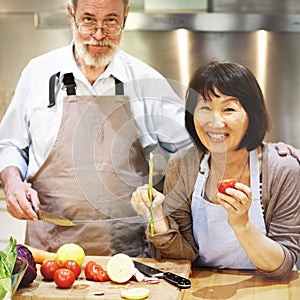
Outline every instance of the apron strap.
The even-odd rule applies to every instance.
[[[60,73],[59,71],[58,73],[54,74],[50,77],[49,84],[49,103],[48,108],[50,108],[54,106],[55,104],[55,87],[56,79],[59,79]]]
[[[75,82],[73,73],[65,73],[63,77],[63,83],[65,88],[66,88],[67,93],[68,97],[70,95],[76,95],[76,84]]]
[[[62,81],[67,92],[67,95],[76,95],[76,85],[73,73],[67,73],[63,75],[63,79]],[[54,106],[55,105],[56,95],[56,88],[55,90],[56,84],[56,79],[59,79],[60,73],[59,71],[58,73],[54,74],[50,77],[49,84],[49,103],[48,108],[50,108]]]
[[[76,95],[76,84],[75,82],[73,73],[67,73],[63,75],[63,80],[62,80],[67,92],[67,95]],[[59,71],[58,73],[54,74],[50,77],[49,84],[49,103],[48,108],[52,108],[55,104],[56,96],[55,83],[56,85],[56,79],[59,79],[60,73]],[[119,79],[115,78],[115,94],[118,95],[124,95],[124,87],[123,83]]]
[[[115,81],[115,94],[118,95],[124,95],[124,88],[123,81],[122,83],[119,79],[115,78],[114,77]]]

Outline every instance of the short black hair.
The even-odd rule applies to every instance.
[[[194,121],[194,112],[197,104],[200,97],[206,101],[210,101],[210,94],[217,96],[214,92],[216,87],[223,95],[232,96],[238,99],[248,115],[249,122],[247,131],[240,144],[238,149],[245,147],[250,151],[258,147],[261,143],[270,127],[270,119],[261,89],[253,73],[246,67],[240,64],[232,62],[219,62],[215,60],[200,66],[192,75],[186,95],[185,120],[185,126],[192,140],[197,147],[203,151],[207,151],[206,147],[201,142],[196,131]]]

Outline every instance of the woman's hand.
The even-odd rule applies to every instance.
[[[131,202],[132,206],[135,210],[138,213],[142,216],[149,221],[150,219],[150,211],[149,213],[150,202],[148,196],[148,186],[147,184],[145,185],[137,188],[135,192],[134,191],[132,195]],[[157,218],[162,216],[162,204],[164,200],[164,195],[153,188],[152,187],[152,192],[153,198],[152,203],[154,219],[158,219]]]
[[[284,252],[281,246],[276,242],[260,231],[249,218],[248,212],[252,201],[251,189],[247,186],[241,183],[237,182],[234,188],[226,188],[226,194],[221,193],[217,193],[220,204],[225,208],[228,213],[228,222],[244,250],[254,265],[261,270],[269,271],[273,271],[279,268],[282,264],[284,260]]]
[[[251,189],[247,186],[239,182],[235,183],[235,188],[227,188],[225,194],[218,192],[217,195],[219,203],[224,207],[228,214],[228,221],[229,225],[233,228],[241,228],[239,229],[245,228],[249,220],[248,212],[251,205],[252,197]]]
[[[165,217],[162,205],[165,198],[163,194],[152,188],[152,192],[153,198],[152,203],[154,222],[154,233],[162,233],[166,232],[169,228],[169,224],[167,218]],[[135,192],[132,194],[131,203],[135,211],[143,217],[150,223],[150,212],[149,208],[150,206],[150,202],[148,196],[148,185],[144,185],[144,186],[137,188]]]

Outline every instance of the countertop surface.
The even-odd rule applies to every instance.
[[[150,292],[148,299],[153,299],[172,300],[181,299],[181,291],[176,287],[170,284],[161,278],[158,283],[137,282],[136,280],[131,280],[128,282],[120,284],[109,281],[105,282],[98,282],[86,280],[83,272],[70,289],[59,289],[54,282],[48,282],[43,279],[38,270],[38,276],[34,282],[29,287],[18,289],[12,300],[27,300],[32,299],[37,300],[41,299],[45,300],[52,299],[60,300],[65,299],[124,299],[119,295],[123,289],[138,287],[148,288]],[[191,269],[189,261],[181,261],[146,259],[136,258],[134,259],[145,263],[153,267],[166,271],[171,271],[181,276],[188,277]],[[85,263],[92,260],[100,264],[105,269],[109,257],[97,257],[89,256],[85,258]],[[101,291],[104,295],[100,296]]]
[[[175,299],[188,300],[212,299],[235,300],[300,300],[300,271],[292,271],[284,280],[272,280],[262,276],[258,271],[240,270],[224,270],[209,268],[193,268],[190,274],[190,264],[186,261],[143,259],[135,259],[141,261],[151,266],[176,273],[179,275],[188,277],[188,273],[192,284],[190,289],[180,290],[161,279],[159,283],[153,284],[142,282],[131,281],[123,284],[118,284],[110,282],[101,283],[84,280],[84,276],[76,281],[71,289],[64,290],[56,288],[55,282],[45,282],[40,275],[30,287],[18,290],[13,300],[46,299],[111,299],[123,299],[120,295],[120,290],[132,287],[146,287],[151,291],[148,300],[177,300]],[[87,257],[85,262],[92,259],[103,265],[104,270],[109,257]],[[96,294],[101,291],[105,292],[103,296],[97,296]]]
[[[261,275],[258,271],[246,270],[234,270],[206,269],[202,268],[196,269],[193,268],[189,278],[192,284],[191,288],[183,291],[182,299],[186,300],[215,299],[232,300],[230,299],[239,300],[300,300],[300,271],[291,271],[285,279],[281,280],[271,280]]]

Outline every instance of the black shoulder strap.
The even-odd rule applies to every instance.
[[[55,105],[55,96],[56,92],[55,87],[56,79],[59,79],[60,73],[59,71],[58,73],[54,74],[50,77],[49,84],[49,104],[48,106],[49,108]]]
[[[55,90],[56,84],[56,79],[59,79],[60,75],[60,72],[54,74],[50,77],[49,84],[49,104],[48,106],[49,108],[54,106],[56,101],[56,88]],[[67,95],[76,95],[76,84],[75,82],[73,73],[67,73],[63,75],[63,84],[67,91]]]
[[[67,95],[76,95],[76,85],[73,73],[67,73],[63,75],[63,80],[62,80],[67,92]],[[55,87],[56,79],[60,77],[60,72],[54,74],[50,77],[49,84],[49,104],[48,106],[49,108],[55,105],[55,99],[56,101],[55,93],[56,95]],[[116,95],[124,95],[124,87],[123,83],[119,79],[115,78],[115,91]]]
[[[76,95],[76,84],[75,82],[73,73],[65,73],[63,77],[63,81],[64,87],[65,87],[67,91],[67,95]]]

